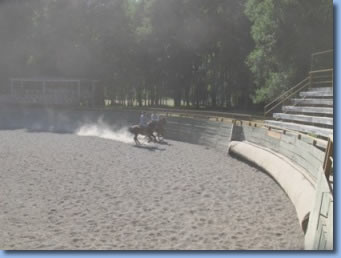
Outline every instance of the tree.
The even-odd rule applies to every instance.
[[[311,1],[287,0],[276,1],[274,0],[248,0],[246,6],[245,12],[252,23],[251,34],[255,42],[255,48],[248,57],[247,63],[254,76],[254,81],[256,89],[253,99],[255,103],[258,103],[271,100],[281,92],[287,89],[306,77],[309,68],[310,60],[310,55],[314,52],[329,49],[333,47],[333,23],[332,2],[327,0],[321,1],[315,0]]]

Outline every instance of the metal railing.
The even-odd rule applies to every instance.
[[[259,120],[263,120],[263,118],[261,114],[257,115],[256,114],[252,115],[253,114],[239,113],[228,112],[218,111],[207,111],[203,110],[185,109],[168,108],[146,107],[141,107],[143,108],[137,107],[139,108],[130,108],[131,110],[135,110],[149,112],[155,112],[167,114],[171,115],[172,114],[180,116],[187,116],[196,117],[209,118],[213,119],[220,118],[218,119],[224,118],[228,120],[238,120],[248,121]]]
[[[293,87],[281,94],[280,96],[264,107],[264,116],[268,115],[278,107],[282,105],[291,98],[307,87],[312,88],[318,85],[323,86],[329,86],[333,87],[333,75],[334,77],[333,68],[333,49],[328,50],[314,53],[311,56],[311,71],[309,72],[309,76],[299,83]],[[320,64],[318,69],[315,64]],[[320,61],[324,58],[324,62]]]
[[[328,50],[319,52],[316,52],[311,55],[311,71],[325,69],[332,69],[333,67],[333,57],[334,53],[333,49]]]
[[[311,85],[311,81],[310,77],[308,77],[290,89],[283,93],[277,98],[270,103],[265,106],[264,109],[264,116],[266,116],[271,112],[288,100],[294,96],[305,88]]]
[[[293,97],[306,88],[313,88],[317,86],[329,86],[333,87],[333,69],[324,69],[322,70],[310,71],[309,76],[302,81],[293,87],[281,94],[280,96],[264,107],[264,116],[268,115],[274,110],[278,107],[282,105],[287,101]]]
[[[333,75],[334,77],[333,69],[324,69],[320,70],[310,71],[309,76],[311,80],[311,87],[314,87],[314,85],[318,85],[329,86],[333,87]]]

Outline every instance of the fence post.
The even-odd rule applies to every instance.
[[[329,137],[327,146],[326,151],[323,167],[324,172],[328,182],[330,182],[329,178],[331,174],[331,169],[332,163],[330,158],[333,156],[333,141],[331,137]]]

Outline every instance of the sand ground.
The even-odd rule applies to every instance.
[[[83,137],[70,134],[38,133],[21,130],[7,131],[3,129],[0,133],[0,249],[9,250],[60,250],[204,250],[292,250],[303,249],[304,237],[293,206],[284,192],[272,179],[259,170],[230,157],[226,154],[201,146],[172,141],[168,141],[169,145],[151,145],[138,148],[132,144],[94,137]]]

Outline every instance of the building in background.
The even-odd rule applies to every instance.
[[[6,97],[5,101],[8,104],[17,104],[59,106],[97,106],[103,104],[103,90],[98,80],[69,79],[59,78],[10,78],[10,91],[9,96]]]

